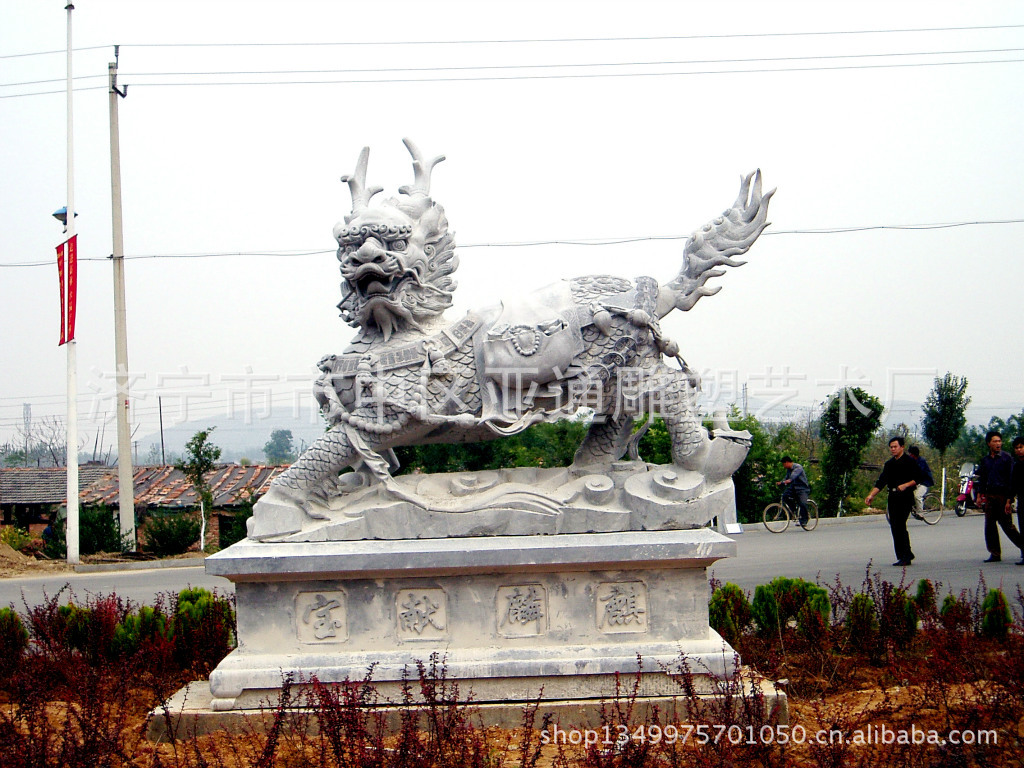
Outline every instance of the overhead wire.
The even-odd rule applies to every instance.
[[[996,219],[990,220],[912,224],[868,225],[764,231],[762,237],[789,235],[825,235],[875,231],[923,231],[994,225],[1023,224],[1024,219]],[[678,241],[687,239],[690,234],[680,235],[652,235],[597,238],[528,240],[524,241],[497,241],[459,244],[458,248],[462,250],[477,248],[523,248],[547,246],[566,246],[599,247],[645,242]],[[205,252],[150,254],[127,254],[122,258],[126,260],[197,259],[235,257],[248,257],[292,258],[307,256],[318,256],[335,253],[335,248],[320,249],[297,249],[277,251],[264,250],[254,251]],[[51,267],[55,261],[50,259],[28,262],[0,263],[0,268],[22,268]],[[79,257],[78,262],[110,262],[110,257]]]
[[[325,69],[242,70],[122,73],[122,77],[206,77],[213,76],[315,74],[384,74],[400,72],[450,72],[613,67],[691,66],[712,64],[726,66],[757,62],[812,61],[919,56],[954,56],[1021,52],[1019,47],[962,50],[845,54],[802,56],[652,61],[450,66],[440,67],[394,67]],[[987,59],[972,61],[920,62],[838,66],[708,70],[678,72],[582,73],[538,74],[534,75],[419,78],[388,78],[328,80],[271,80],[214,82],[204,81],[135,83],[141,85],[180,87],[192,85],[215,86],[296,85],[424,82],[449,82],[628,77],[645,77],[814,71],[1007,63],[1019,63],[1021,59]],[[319,43],[178,43],[140,44],[120,47],[266,47],[270,46],[311,47],[326,45],[409,45],[417,44],[448,45],[467,43],[494,44],[515,42],[532,43],[606,42],[711,39],[758,37],[824,36],[1005,29],[1016,29],[1024,25],[992,26],[817,32],[773,33],[593,38],[556,38],[529,40],[432,41],[363,41]],[[61,89],[2,95],[0,99],[64,93]],[[64,81],[55,79],[2,83],[0,87],[16,87]],[[102,77],[98,74],[74,79]],[[83,91],[103,86],[77,88]]]

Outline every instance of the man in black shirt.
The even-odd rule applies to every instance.
[[[1013,458],[1006,452],[1002,450],[1002,438],[1000,432],[990,431],[985,435],[989,452],[981,461],[978,468],[978,483],[979,499],[985,514],[985,542],[990,555],[985,563],[1001,562],[1001,545],[998,530],[1001,527],[1011,542],[1021,550],[1024,560],[1024,541],[1012,521],[1012,502],[1011,477],[1013,469]]]
[[[892,566],[901,567],[910,566],[914,558],[906,525],[914,504],[913,490],[918,483],[920,475],[919,465],[904,449],[905,441],[902,436],[894,436],[889,442],[889,449],[892,457],[886,462],[878,479],[865,500],[869,507],[873,499],[883,488],[888,488],[888,508],[890,528],[897,560]]]
[[[1016,500],[1017,514],[1017,524],[1020,532],[1024,537],[1024,437],[1018,436],[1012,442],[1015,461],[1011,477],[1011,489],[1013,496]],[[1024,552],[1022,552],[1022,559],[1016,564],[1024,566]]]

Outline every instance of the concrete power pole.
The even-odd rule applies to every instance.
[[[117,90],[117,63],[119,47],[115,45],[115,62],[108,63],[112,218],[113,238],[114,321],[115,339],[116,390],[116,406],[115,410],[118,444],[119,509],[120,532],[123,546],[134,552],[137,548],[135,520],[133,472],[129,418],[130,413],[124,268],[118,110],[118,98],[126,96],[126,90]]]

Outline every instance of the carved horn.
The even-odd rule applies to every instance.
[[[424,161],[423,154],[410,139],[404,137],[403,142],[413,159],[414,179],[413,184],[404,186],[399,189],[400,193],[408,195],[418,192],[429,196],[430,178],[433,167],[447,158],[443,155],[437,156],[428,162]]]
[[[383,187],[366,187],[366,179],[369,151],[368,145],[361,150],[354,174],[342,176],[340,181],[348,183],[352,199],[352,209],[354,214],[366,208],[371,198],[379,192],[383,191]]]

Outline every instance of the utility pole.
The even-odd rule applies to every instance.
[[[119,90],[117,84],[119,46],[114,45],[115,61],[108,64],[112,219],[113,237],[114,322],[115,342],[116,390],[116,406],[115,410],[118,444],[119,517],[122,544],[131,552],[137,549],[134,500],[133,466],[129,422],[130,409],[125,294],[122,213],[118,109],[118,99],[126,96],[126,88]]]
[[[28,467],[30,438],[32,421],[31,404],[24,402],[23,407],[24,437],[24,457],[23,466]]]
[[[70,565],[79,563],[79,479],[77,447],[78,440],[77,419],[77,357],[76,342],[73,338],[66,342],[67,356],[67,461],[66,508],[67,512],[66,529],[67,561]],[[67,13],[67,186],[66,225],[69,253],[69,266],[72,259],[71,250],[74,246],[75,226],[73,128],[72,47],[72,18],[73,4],[69,2],[65,9]]]
[[[162,411],[162,397],[158,396],[159,425],[160,431],[161,462],[161,466],[166,466],[164,431]]]

